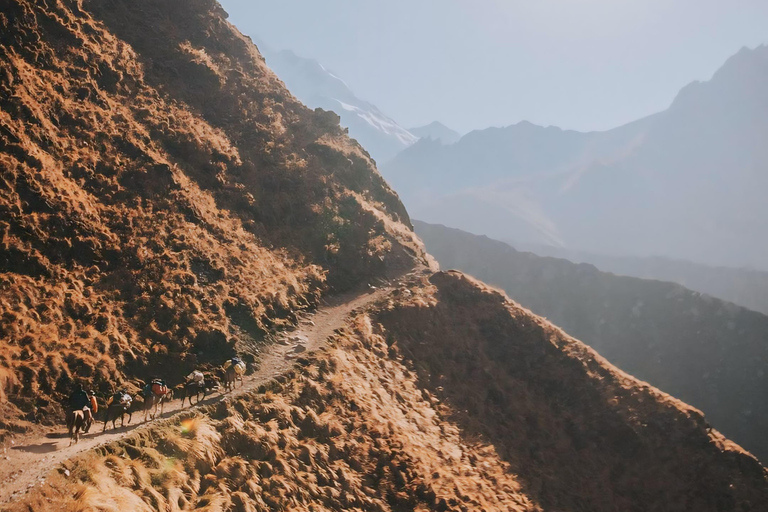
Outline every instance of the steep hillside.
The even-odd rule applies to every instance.
[[[701,409],[715,427],[754,453],[763,461],[768,460],[768,440],[765,435],[768,425],[768,320],[767,316],[686,289],[671,283],[620,276],[600,271],[592,266],[517,251],[504,243],[441,226],[417,222],[415,226],[427,249],[444,268],[456,268],[500,287],[534,313],[544,316],[585,342],[623,370]]]
[[[219,363],[237,349],[251,351],[272,329],[295,321],[298,313],[313,306],[326,290],[344,290],[383,276],[399,266],[411,267],[420,250],[411,235],[407,212],[377,172],[364,150],[344,134],[336,114],[302,107],[268,68],[254,46],[225,20],[226,15],[215,1],[46,1],[0,0],[0,341],[0,429],[23,430],[33,421],[59,421],[57,400],[70,391],[75,379],[84,379],[102,394],[121,382],[160,373],[172,380],[204,362]]]
[[[423,141],[406,150],[381,170],[401,195],[412,216],[428,222],[444,224],[499,239],[559,246],[590,253],[623,256],[662,256],[714,265],[768,269],[768,210],[762,192],[768,185],[768,148],[764,142],[768,136],[768,45],[751,50],[744,49],[727,61],[708,82],[691,84],[681,91],[668,110],[607,132],[582,133],[525,124],[472,132],[453,145],[444,146]]]
[[[335,113],[304,108],[267,67],[255,46],[226,21],[226,15],[214,0],[0,0],[0,422],[5,463],[24,449],[31,468],[47,467],[51,473],[31,476],[28,492],[2,510],[123,511],[133,510],[268,511],[277,510],[470,511],[758,510],[768,499],[768,474],[754,457],[710,428],[700,412],[616,370],[589,348],[489,288],[457,273],[434,273],[397,196],[382,179],[365,151],[345,134]],[[67,460],[49,458],[46,434],[58,435],[62,415],[58,404],[76,382],[86,383],[102,400],[119,385],[135,392],[145,379],[159,374],[175,385],[193,368],[212,369],[238,350],[258,375],[276,377],[261,389],[253,379],[237,393],[216,392],[210,402],[168,418],[112,431],[112,441]],[[319,337],[301,348],[264,344],[334,292],[341,312],[332,322],[303,320]],[[91,431],[88,447],[104,438]],[[11,444],[10,431],[27,444]],[[346,303],[339,292],[356,290]]]
[[[417,141],[418,137],[408,131],[369,102],[359,99],[343,80],[329,71],[315,60],[301,57],[288,50],[276,51],[260,43],[259,47],[267,63],[301,101],[313,108],[319,107],[337,113],[341,118],[341,125],[349,129],[350,136],[356,139],[379,163],[388,160],[404,149]]]
[[[260,391],[154,427],[67,465],[10,510],[216,510],[253,511],[289,510],[589,511],[759,510],[768,498],[768,473],[750,456],[711,429],[699,412],[616,370],[587,347],[498,294],[456,273],[437,273],[406,282],[385,302],[356,314],[332,340],[329,350],[300,362],[299,368]]]

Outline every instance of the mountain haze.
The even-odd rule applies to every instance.
[[[301,57],[289,50],[276,51],[261,43],[260,48],[268,65],[297,97],[311,108],[320,108],[336,112],[341,118],[341,124],[349,129],[350,136],[358,140],[377,161],[381,162],[389,159],[418,140],[418,136],[413,134],[383,113],[374,105],[358,98],[343,80],[329,71],[315,60]]]
[[[590,263],[603,271],[621,275],[672,282],[682,285],[690,289],[716,297],[768,315],[768,272],[751,269],[707,266],[688,261],[657,257],[627,257],[609,256],[573,251],[562,248],[534,244],[526,245],[508,241],[508,244],[520,250],[528,251],[538,255],[566,259],[575,263]]]
[[[415,217],[502,239],[559,246],[578,251],[617,256],[661,256],[716,265],[768,269],[768,212],[762,192],[768,184],[768,85],[768,46],[752,49],[743,49],[727,61],[708,82],[696,82],[682,89],[668,110],[607,132],[581,133],[523,123],[500,129],[495,128],[469,133],[457,143],[445,146],[421,140],[382,168]]]
[[[462,137],[459,133],[439,122],[436,121],[427,125],[415,128],[411,128],[409,131],[419,138],[429,138],[439,140],[444,144],[452,144],[458,141]]]
[[[768,445],[764,434],[768,426],[768,376],[765,371],[768,361],[768,316],[684,288],[672,283],[621,276],[597,270],[594,266],[517,251],[507,244],[446,227],[414,221],[416,231],[443,268],[455,268],[502,288],[509,296],[583,340],[618,367],[703,410],[711,423],[764,460],[768,460]]]
[[[458,272],[438,272],[412,229],[407,212],[363,148],[346,134],[336,113],[303,106],[268,67],[255,45],[235,28],[215,0],[63,0],[55,2],[0,0],[0,430],[5,455],[0,466],[0,507],[5,511],[329,511],[504,510],[534,512],[644,510],[757,510],[768,501],[768,473],[754,456],[710,427],[700,411],[619,370],[586,345],[487,286]],[[102,408],[114,390],[124,387],[136,397],[146,381],[158,375],[180,390],[188,372],[201,369],[213,385],[224,362],[237,353],[248,363],[247,383],[233,391],[213,390],[204,402],[144,423],[134,414],[133,423],[110,430],[108,443],[97,426],[78,444],[59,450],[66,398],[77,383],[92,389]],[[30,482],[14,495],[6,489],[21,478]],[[314,338],[298,341],[311,325]]]

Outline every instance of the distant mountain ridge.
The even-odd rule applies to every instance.
[[[768,315],[768,272],[750,269],[708,266],[684,260],[676,260],[660,257],[630,257],[608,256],[568,250],[551,246],[518,244],[513,241],[503,241],[520,250],[530,252],[540,256],[560,258],[576,263],[590,263],[602,271],[609,272],[619,275],[673,282],[695,291],[707,294]]]
[[[268,65],[297,97],[309,107],[335,111],[341,118],[341,124],[349,129],[350,136],[358,140],[374,159],[381,162],[389,159],[418,140],[417,136],[411,133],[381,111],[374,105],[358,98],[343,80],[328,70],[315,60],[298,56],[290,50],[275,51],[266,44],[259,42],[259,47]]]
[[[768,365],[768,316],[684,288],[672,283],[621,276],[599,271],[594,266],[517,251],[505,243],[442,226],[413,221],[416,232],[443,269],[457,269],[504,289],[511,298],[583,340],[618,367],[703,410],[713,425],[754,453],[764,461],[768,460],[768,376],[765,370]]]
[[[420,138],[429,138],[440,141],[444,144],[452,144],[458,141],[462,137],[459,133],[439,122],[435,121],[427,125],[409,129],[410,132]]]
[[[523,123],[512,126],[471,132],[456,143],[445,146],[422,139],[381,168],[415,217],[502,239],[559,246],[580,251],[611,255],[662,256],[717,265],[768,269],[768,206],[763,193],[768,183],[768,75],[768,46],[744,49],[729,59],[708,82],[695,82],[682,89],[667,110],[610,131],[584,133]]]

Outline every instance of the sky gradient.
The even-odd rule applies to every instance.
[[[522,120],[580,130],[602,130],[614,127],[667,108],[679,89],[694,80],[707,80],[726,59],[744,46],[752,47],[768,42],[768,0],[498,0],[390,0],[383,2],[356,0],[221,0],[233,23],[244,33],[261,39],[276,49],[291,49],[302,56],[314,58],[345,80],[359,97],[375,104],[406,128],[438,120],[459,131],[513,124]]]

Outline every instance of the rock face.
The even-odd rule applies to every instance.
[[[341,290],[383,274],[388,267],[412,263],[394,232],[409,233],[407,213],[360,146],[345,135],[335,114],[301,106],[267,67],[256,48],[225,20],[225,14],[214,1],[35,2],[0,1],[0,310],[0,397],[22,408],[8,413],[33,419],[47,415],[36,406],[69,391],[75,378],[84,378],[105,390],[122,379],[160,370],[171,379],[199,363],[225,357],[238,342],[256,343],[274,326],[294,321],[296,312],[311,307],[326,288]]]
[[[662,256],[707,264],[768,270],[768,210],[762,193],[768,185],[768,147],[764,142],[768,136],[768,45],[751,50],[744,49],[727,61],[708,82],[690,84],[680,92],[668,110],[609,131],[584,133],[526,123],[472,132],[448,146],[422,140],[382,167],[383,174],[401,195],[412,216],[426,222],[439,223],[502,240],[553,245],[591,253],[624,256]]]
[[[594,266],[517,251],[507,244],[454,229],[415,221],[416,232],[424,240],[426,248],[444,268],[458,269],[499,287],[524,306],[545,317],[585,342],[623,370],[701,409],[713,426],[754,453],[763,461],[768,460],[768,440],[765,435],[768,424],[768,355],[765,348],[768,340],[768,316],[684,288],[672,283],[621,276],[599,271]]]

